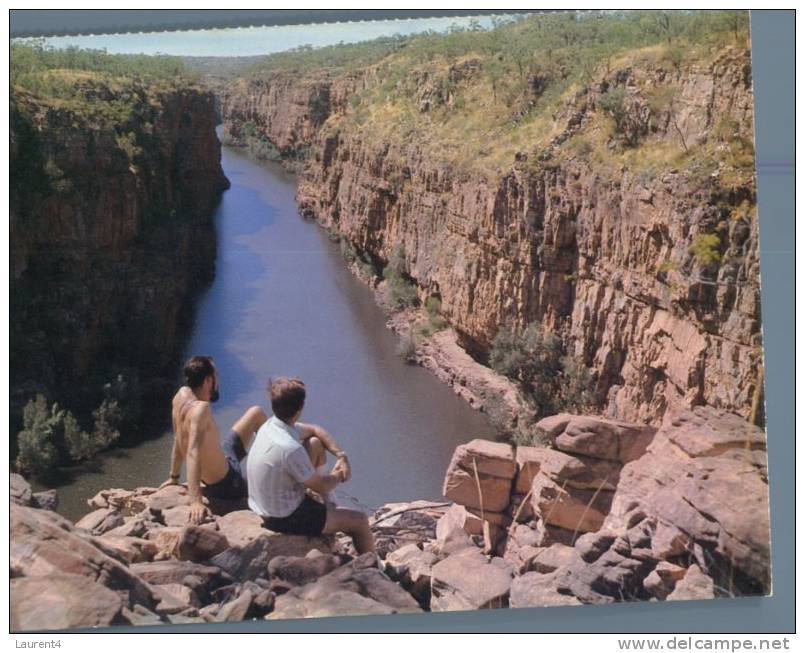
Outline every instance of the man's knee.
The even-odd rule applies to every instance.
[[[317,467],[325,463],[326,461],[326,453],[324,445],[320,439],[315,436],[311,436],[304,441],[304,446],[312,463]]]
[[[266,415],[259,406],[253,406],[246,410],[233,426],[232,429],[247,443],[258,429],[267,419]]]
[[[363,532],[369,529],[369,523],[367,515],[357,510],[347,510],[347,521],[350,528],[353,532]]]
[[[359,533],[369,529],[368,517],[363,513],[359,511],[345,508],[337,508],[333,509],[328,509],[327,514],[326,529],[328,526],[330,531],[336,530],[350,534]]]
[[[254,424],[258,427],[263,424],[267,420],[267,416],[260,406],[254,405],[256,406],[252,406],[246,411],[245,416],[250,423],[250,424]]]

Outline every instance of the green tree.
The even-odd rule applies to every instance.
[[[395,308],[402,309],[414,306],[418,298],[415,285],[408,278],[404,251],[401,247],[397,247],[393,252],[388,263],[383,271],[383,277],[387,281],[389,290],[389,299],[391,303]]]
[[[711,266],[721,261],[722,256],[720,252],[721,240],[717,234],[698,234],[694,238],[689,250],[700,264],[704,266]]]
[[[500,330],[493,340],[490,355],[490,365],[496,371],[518,382],[521,386],[527,399],[533,404],[538,415],[544,416],[563,411],[584,412],[595,406],[592,378],[588,369],[579,361],[565,354],[561,339],[539,323],[535,322],[530,324],[520,333],[504,328]]]
[[[543,415],[551,413],[557,404],[558,395],[557,374],[560,369],[563,352],[561,340],[537,322],[527,326],[521,334],[502,328],[493,340],[490,356],[490,364],[494,370],[518,381],[523,387]]]
[[[59,452],[55,439],[55,431],[57,424],[57,420],[48,408],[44,395],[38,394],[35,399],[28,402],[23,410],[23,430],[18,433],[18,453],[16,461],[16,466],[18,470],[40,478],[46,477],[54,471],[59,462]]]
[[[62,439],[67,454],[72,461],[77,462],[88,458],[95,454],[96,450],[93,445],[93,438],[91,434],[81,429],[75,417],[67,411],[62,411],[61,419]]]
[[[101,404],[93,413],[95,420],[95,425],[92,437],[92,446],[94,449],[90,455],[93,455],[99,451],[107,448],[119,439],[120,435],[119,427],[124,417],[117,400],[106,398]]]
[[[595,403],[593,388],[593,383],[589,369],[576,359],[570,356],[564,356],[561,362],[562,374],[560,390],[560,404],[563,411],[578,413],[582,413],[594,407]]]

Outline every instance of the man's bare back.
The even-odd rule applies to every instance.
[[[246,481],[240,464],[246,455],[246,450],[255,432],[267,419],[265,413],[257,406],[251,406],[236,423],[222,441],[218,427],[212,415],[211,403],[216,401],[219,395],[218,377],[211,356],[197,356],[190,359],[185,366],[184,372],[187,383],[179,389],[172,401],[172,418],[174,438],[169,479],[162,486],[178,484],[183,464],[187,463],[187,485],[191,504],[190,520],[197,523],[202,521],[206,512],[201,486],[202,482],[206,485],[205,493],[220,499],[244,499],[247,495]]]
[[[220,445],[220,432],[212,414],[210,402],[198,399],[189,387],[183,385],[173,398],[172,407],[174,430],[174,436],[182,458],[188,463],[188,477],[190,473],[190,461],[187,456],[190,452],[191,435],[198,449],[199,465],[199,480],[209,485],[216,483],[223,479],[228,471],[228,464]]]

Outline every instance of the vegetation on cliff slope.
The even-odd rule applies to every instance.
[[[503,327],[495,336],[490,354],[490,365],[496,371],[518,382],[527,401],[531,404],[537,418],[564,412],[575,413],[584,413],[596,407],[592,381],[588,369],[575,358],[566,352],[561,339],[536,321],[518,333]],[[514,434],[515,444],[530,444],[533,437],[533,432]]]
[[[86,119],[98,126],[124,124],[132,118],[136,110],[143,104],[157,104],[159,94],[195,83],[197,75],[187,70],[179,57],[138,55],[113,55],[101,50],[92,50],[73,47],[58,49],[47,47],[40,41],[12,43],[10,47],[10,77],[12,94],[33,96],[41,105],[70,110],[75,119]]]
[[[348,114],[328,125],[334,131],[360,129],[365,136],[376,141],[414,145],[457,171],[498,174],[510,167],[519,151],[544,150],[565,128],[558,115],[570,98],[615,68],[666,66],[677,71],[689,66],[708,63],[725,44],[748,49],[748,11],[622,11],[551,12],[530,15],[519,20],[499,22],[494,29],[484,30],[477,25],[443,34],[432,33],[316,49],[306,48],[270,56],[252,67],[252,76],[283,73],[328,75],[368,74],[367,88],[351,98]],[[616,154],[645,144],[645,152],[632,152],[630,165],[668,166],[693,163],[695,158],[722,159],[741,171],[751,157],[750,143],[737,144],[740,151],[722,153],[691,143],[664,143],[662,148],[644,143],[629,123],[625,91],[620,87],[602,95],[599,119],[588,127],[589,136],[567,144],[567,150],[597,153],[596,164],[619,170],[621,162],[604,145],[615,135]],[[674,102],[674,82],[656,83],[646,101],[657,116]]]

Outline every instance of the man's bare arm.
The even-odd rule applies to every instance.
[[[327,494],[336,488],[336,486],[344,480],[343,472],[337,470],[327,474],[321,474],[317,472],[309,479],[304,484],[306,487],[320,494]]]
[[[341,458],[345,454],[332,435],[328,433],[325,429],[320,426],[313,424],[297,423],[296,425],[299,431],[301,440],[305,440],[313,436],[317,437],[322,443],[326,450]]]
[[[201,490],[201,457],[200,453],[201,445],[205,432],[205,423],[209,414],[209,409],[206,405],[200,410],[193,410],[190,417],[187,457],[187,470],[188,492],[191,503],[191,521],[196,523],[201,522],[206,511]]]
[[[181,472],[183,462],[181,449],[178,443],[178,430],[175,411],[172,411],[172,421],[173,437],[171,455],[169,478],[159,488],[178,484]]]

